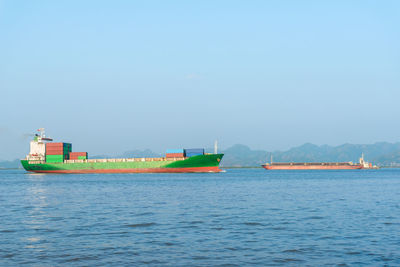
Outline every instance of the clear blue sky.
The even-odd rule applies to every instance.
[[[184,147],[211,147],[216,138],[224,148],[237,143],[247,144],[254,149],[284,149],[307,142],[334,145],[345,143],[373,143],[379,141],[400,142],[399,106],[400,92],[400,1],[283,1],[36,1],[0,0],[0,159],[22,158],[28,151],[28,140],[24,135],[44,126],[48,134],[59,140],[72,142],[74,151],[87,151],[91,154],[119,153],[127,150],[149,148],[160,152],[167,148]]]

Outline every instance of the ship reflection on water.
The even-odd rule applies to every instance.
[[[49,243],[46,239],[47,234],[43,234],[49,231],[47,224],[47,221],[50,216],[48,213],[48,209],[49,205],[47,195],[47,190],[43,183],[45,180],[45,175],[39,174],[28,174],[28,179],[30,183],[26,190],[25,198],[25,203],[27,203],[26,210],[26,215],[22,222],[26,234],[21,238],[25,249],[32,249],[34,253],[43,252],[49,248]]]

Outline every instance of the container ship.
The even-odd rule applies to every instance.
[[[347,162],[313,162],[315,163],[309,162],[292,162],[288,163],[282,162],[273,162],[271,157],[271,163],[266,163],[261,166],[267,170],[343,170],[366,169],[376,169],[379,167],[374,166],[370,163],[364,161],[364,157],[363,154],[359,160],[359,163]]]
[[[52,142],[53,140],[45,136],[43,128],[40,128],[39,134],[35,134],[34,138],[30,143],[30,151],[26,158],[20,161],[26,171],[38,173],[185,173],[208,172],[220,172],[219,165],[224,154],[217,154],[216,148],[214,154],[206,154],[203,148],[187,149],[170,149],[166,151],[165,157],[151,158],[126,158],[104,159],[88,159],[88,152],[72,152],[72,144],[60,142]]]

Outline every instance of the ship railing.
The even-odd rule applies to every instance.
[[[181,157],[177,158],[165,158],[165,161],[177,161],[184,160],[187,158]]]
[[[43,160],[30,160],[29,159],[28,164],[43,164],[46,162]]]
[[[65,160],[65,163],[86,163],[84,162],[93,163],[100,163],[119,162],[137,162],[166,161],[177,161],[186,159],[184,158],[180,158],[182,157],[178,158],[129,158],[109,159],[91,159],[71,160]]]
[[[63,162],[68,163],[82,163],[87,162],[87,160],[81,159],[79,160],[66,160]]]

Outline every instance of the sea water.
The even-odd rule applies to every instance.
[[[400,266],[400,169],[328,171],[268,171],[261,169],[227,169],[225,173],[180,174],[30,174],[20,170],[0,170],[0,266],[136,266],[146,264],[152,266],[334,266]]]

